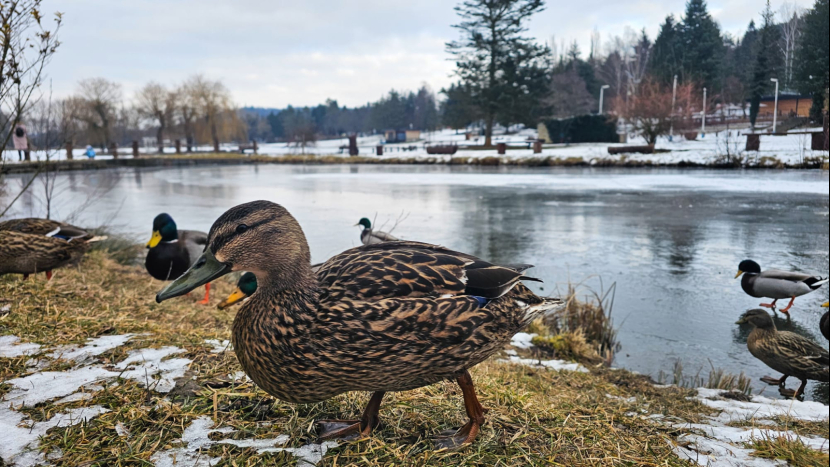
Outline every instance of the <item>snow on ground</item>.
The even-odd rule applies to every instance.
[[[498,361],[523,365],[538,368],[546,368],[556,371],[589,372],[586,368],[577,363],[572,363],[561,360],[543,360],[531,358],[521,358],[514,349],[510,349],[505,352],[507,359],[502,359]],[[531,340],[538,335],[521,332],[514,335],[511,341],[510,345],[517,348],[526,350],[535,347]]]
[[[25,355],[32,355],[38,353],[41,347],[39,344],[29,343],[19,343],[19,338],[15,336],[0,336],[0,358],[13,358]]]
[[[668,421],[668,426],[690,432],[679,436],[673,450],[680,457],[706,467],[728,467],[737,466],[760,467],[786,465],[783,461],[758,458],[751,455],[753,450],[746,446],[754,440],[773,439],[781,437],[799,441],[814,450],[827,452],[830,447],[830,441],[823,438],[799,435],[791,431],[756,427],[774,425],[769,418],[776,417],[788,417],[799,420],[816,421],[828,419],[828,408],[821,403],[775,400],[753,395],[750,402],[745,402],[719,397],[723,391],[703,388],[698,388],[695,399],[710,407],[721,411],[716,417],[708,417],[708,423],[702,424]],[[750,426],[727,426],[731,422],[749,422]]]
[[[508,150],[505,156],[498,156],[496,150],[476,150],[469,147],[483,145],[483,136],[474,136],[468,141],[463,133],[452,130],[442,130],[434,132],[423,132],[419,142],[384,144],[382,135],[371,135],[358,138],[358,147],[362,156],[374,156],[377,146],[383,144],[384,154],[380,159],[409,158],[448,161],[453,157],[473,158],[498,157],[509,159],[535,158],[580,159],[587,163],[596,163],[600,161],[649,161],[658,165],[670,165],[686,162],[701,164],[710,164],[721,162],[722,157],[728,154],[743,156],[750,165],[774,165],[773,158],[785,164],[798,164],[810,157],[827,157],[827,152],[810,150],[811,138],[810,131],[821,131],[821,128],[798,130],[785,136],[761,135],[760,152],[744,152],[747,130],[733,130],[708,133],[694,141],[689,141],[677,134],[671,141],[666,137],[659,138],[655,149],[669,151],[655,154],[640,154],[608,155],[608,146],[624,146],[620,144],[590,143],[545,145],[541,154],[533,154],[531,142],[537,138],[536,129],[526,129],[512,135],[494,135],[493,143],[507,143],[510,147],[523,146],[527,149]],[[303,149],[288,143],[269,143],[260,145],[259,154],[276,157],[292,154],[337,155],[348,158],[348,151],[341,148],[348,146],[348,138],[320,141]],[[460,148],[454,156],[427,155],[426,145],[456,145]],[[4,151],[3,158],[8,162],[15,163],[18,157],[15,151]],[[65,151],[59,150],[48,154],[51,160],[65,160]],[[630,137],[628,145],[642,145],[646,142],[639,137]],[[47,155],[44,151],[31,153],[34,160],[45,160]],[[227,144],[220,147],[224,151],[235,152],[239,146]],[[141,153],[155,155],[155,148],[142,149]],[[128,158],[132,157],[131,149],[121,152],[121,157]],[[199,151],[210,152],[212,147],[198,147]],[[96,159],[110,159],[111,156],[101,155]],[[75,159],[86,159],[83,155],[75,154]],[[172,154],[173,150],[168,148],[164,154]]]

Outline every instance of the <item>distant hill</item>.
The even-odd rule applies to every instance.
[[[247,106],[239,109],[244,112],[248,112],[257,114],[261,116],[265,117],[272,113],[277,114],[281,111],[281,109],[273,108],[267,108],[259,107]]]

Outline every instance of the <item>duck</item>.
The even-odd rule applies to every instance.
[[[830,340],[830,312],[825,312],[822,317],[820,321],[820,329],[822,334],[826,339]],[[821,306],[824,308],[830,307],[830,302],[826,302]]]
[[[250,272],[245,272],[240,278],[234,291],[222,302],[218,306],[219,309],[224,309],[242,302],[252,295],[257,289],[256,275]],[[313,272],[316,274],[322,265],[322,262],[311,266]]]
[[[223,301],[218,306],[219,309],[224,309],[244,301],[254,293],[257,289],[257,284],[256,275],[251,272],[245,272],[240,278],[234,291]]]
[[[280,400],[297,404],[317,403],[347,392],[366,391],[373,393],[360,420],[317,420],[319,439],[345,439],[368,436],[379,423],[379,409],[385,393],[412,390],[446,380],[455,380],[462,391],[468,422],[458,430],[435,438],[436,447],[454,449],[473,442],[485,421],[484,409],[478,401],[469,369],[501,350],[513,336],[537,317],[563,309],[563,300],[536,296],[524,283],[539,280],[515,270],[436,245],[407,241],[377,243],[352,248],[327,260],[315,275],[311,267],[309,247],[300,224],[283,206],[269,201],[255,201],[231,208],[216,220],[209,231],[205,251],[189,271],[156,294],[157,302],[179,296],[235,270],[254,273],[258,287],[237,313],[232,324],[232,343],[241,367],[260,388]]]
[[[741,280],[741,286],[745,293],[756,298],[770,298],[774,300],[770,303],[761,303],[759,306],[775,310],[777,299],[790,299],[789,305],[779,311],[788,315],[796,297],[810,293],[822,287],[829,280],[820,277],[799,273],[776,270],[763,271],[757,262],[750,260],[745,260],[740,262],[735,278],[743,276]]]
[[[179,230],[176,223],[168,213],[161,213],[154,218],[151,238],[146,245],[148,251],[145,261],[145,267],[148,273],[155,279],[165,281],[173,280],[185,273],[201,254],[206,244],[207,234],[196,230]],[[205,287],[205,296],[198,304],[209,304],[211,283],[207,283]]]
[[[380,231],[374,231],[370,220],[364,217],[360,219],[358,223],[354,226],[361,226],[361,231],[360,238],[363,245],[377,244],[378,243],[393,241],[399,241],[399,239],[388,233]]]
[[[830,358],[827,350],[810,339],[789,331],[778,331],[771,316],[762,309],[753,309],[744,313],[736,324],[749,324],[755,327],[747,338],[747,346],[751,354],[773,369],[783,374],[777,379],[767,376],[760,379],[764,382],[771,385],[778,385],[780,394],[789,398],[797,398],[803,395],[808,380],[814,380],[824,382],[830,381]],[[795,391],[785,388],[785,380],[791,376],[797,378],[801,381],[800,387]]]
[[[81,228],[69,224],[48,219],[36,218],[22,218],[0,222],[0,275],[9,274],[22,274],[25,280],[32,274],[44,272],[49,281],[53,276],[53,270],[78,262],[89,249],[93,243],[105,240],[106,236],[96,236]]]

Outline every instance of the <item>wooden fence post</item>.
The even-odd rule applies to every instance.
[[[747,138],[745,150],[748,151],[759,151],[760,147],[760,134],[747,134],[746,136]]]
[[[133,140],[135,141],[132,141],[132,146],[133,158],[136,159],[140,157],[139,148],[139,144],[137,140]]]
[[[497,150],[499,155],[504,155],[506,154],[507,144],[505,143],[498,143],[497,146]]]
[[[118,159],[118,147],[116,143],[114,142],[113,141],[110,145],[110,152],[113,157],[113,159]]]
[[[219,141],[218,139],[214,139],[213,141],[214,151],[215,153],[219,153],[220,152],[219,145]]]
[[[379,156],[383,156],[384,151],[384,147],[382,145],[378,145],[376,148],[376,155]]]
[[[183,152],[181,150],[182,148],[181,141],[180,139],[176,139],[175,142],[175,152],[178,156],[179,155]]]
[[[542,141],[538,140],[533,143],[533,153],[536,154],[540,154],[542,151]]]
[[[352,156],[356,156],[360,153],[359,152],[357,145],[357,136],[358,135],[354,134],[348,137],[349,141],[349,155]]]
[[[66,159],[69,160],[73,160],[73,146],[72,142],[67,142],[65,147],[66,151]]]

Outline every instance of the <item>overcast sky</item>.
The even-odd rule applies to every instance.
[[[127,100],[143,84],[152,80],[173,86],[196,72],[224,82],[231,90],[237,104],[270,107],[318,104],[331,97],[343,105],[354,106],[375,100],[390,89],[414,89],[425,83],[437,92],[452,81],[453,65],[445,51],[445,43],[459,36],[451,26],[456,20],[453,0],[234,0],[44,0],[44,12],[61,11],[65,21],[60,33],[61,47],[47,70],[56,96],[70,95],[80,79],[100,76],[121,83]],[[667,13],[681,17],[686,0],[581,0],[547,2],[547,9],[532,19],[529,34],[543,43],[553,37],[578,42],[587,56],[592,29],[599,30],[603,44],[614,35],[622,35],[625,28],[646,29],[652,40]],[[758,19],[764,0],[710,0],[709,9],[724,31],[739,35],[752,17]],[[802,7],[813,4],[808,0],[795,0]]]

